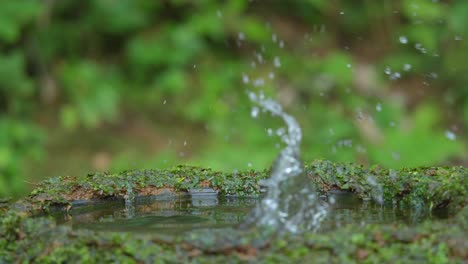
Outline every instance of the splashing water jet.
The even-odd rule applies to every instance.
[[[283,119],[287,127],[284,133],[278,134],[286,146],[280,153],[273,164],[270,177],[262,183],[267,189],[267,194],[247,218],[243,227],[250,227],[254,226],[267,227],[274,229],[276,233],[298,233],[309,230],[316,231],[319,227],[321,222],[325,217],[327,213],[327,205],[319,202],[318,194],[311,180],[306,176],[300,156],[300,145],[302,137],[302,132],[295,118],[283,111],[281,105],[277,102],[270,98],[266,98],[263,93],[257,94],[249,91],[249,99],[259,106],[252,109],[258,114],[258,107],[260,107],[264,112],[268,112]]]

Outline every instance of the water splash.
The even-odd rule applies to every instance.
[[[287,127],[287,131],[278,134],[286,145],[275,161],[272,167],[270,178],[262,183],[267,189],[267,194],[252,212],[243,225],[244,227],[259,226],[264,226],[273,228],[278,233],[297,233],[308,230],[317,230],[327,213],[327,206],[319,202],[318,194],[310,179],[308,179],[304,171],[303,164],[300,158],[300,145],[302,137],[302,133],[300,127],[295,118],[283,111],[281,105],[277,102],[270,98],[266,98],[263,93],[257,94],[249,91],[249,99],[261,108],[263,112],[268,112],[283,119]]]
[[[135,217],[135,194],[133,190],[133,185],[130,181],[128,182],[127,183],[127,192],[125,196],[124,195],[125,203],[125,207],[124,211],[128,219]]]

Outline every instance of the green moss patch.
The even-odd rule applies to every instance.
[[[138,196],[161,195],[175,195],[186,194],[189,189],[198,188],[212,188],[222,195],[255,196],[259,194],[261,190],[259,180],[268,178],[270,171],[246,171],[231,173],[216,171],[210,169],[190,166],[178,166],[171,169],[163,170],[136,170],[117,173],[94,173],[81,178],[67,176],[50,178],[40,183],[27,198],[18,202],[15,206],[23,211],[46,209],[51,205],[66,206],[70,207],[73,201],[112,198],[124,198],[130,189]],[[342,190],[354,192],[364,199],[369,199],[376,195],[376,190],[382,188],[384,201],[390,203],[402,203],[412,207],[423,206],[430,209],[444,207],[455,209],[464,207],[467,203],[467,186],[468,170],[463,167],[426,167],[397,170],[393,170],[376,167],[366,168],[360,165],[348,163],[337,163],[321,160],[317,160],[305,165],[306,173],[317,186],[318,191],[324,194],[331,190]]]
[[[425,222],[415,227],[399,225],[368,225],[364,227],[352,225],[324,234],[305,233],[297,236],[284,236],[280,237],[268,236],[258,230],[199,230],[186,236],[172,239],[156,235],[139,235],[126,233],[96,232],[84,230],[74,230],[67,226],[57,226],[53,220],[45,218],[28,218],[11,211],[0,218],[0,262],[5,263],[119,263],[217,263],[225,262],[232,263],[244,262],[267,263],[391,263],[464,263],[468,258],[468,245],[466,240],[468,227],[466,219],[468,211],[466,206],[456,217],[448,220],[432,222]]]
[[[138,170],[119,173],[94,173],[82,178],[68,177],[51,178],[41,182],[29,196],[13,204],[1,200],[0,233],[0,263],[28,263],[32,262],[47,263],[185,263],[256,262],[263,263],[377,263],[466,263],[468,258],[467,187],[467,169],[462,167],[430,167],[396,170],[390,170],[379,167],[366,168],[359,165],[317,160],[305,166],[306,174],[316,185],[318,190],[324,194],[332,190],[343,190],[353,192],[363,199],[368,199],[375,195],[375,189],[382,188],[384,203],[402,203],[410,207],[422,207],[432,209],[446,206],[459,213],[446,220],[428,221],[412,227],[400,224],[386,225],[349,225],[327,233],[306,233],[294,236],[274,236],[274,230],[255,229],[243,230],[237,229],[197,230],[180,237],[165,237],[159,234],[136,234],[112,232],[98,232],[87,230],[75,230],[68,226],[58,224],[50,217],[28,217],[29,213],[42,209],[71,207],[74,201],[125,197],[131,189],[138,195],[181,195],[194,188],[211,188],[223,195],[251,196],[260,194],[261,189],[259,181],[268,177],[269,170],[226,173],[197,167],[181,166],[166,170]]]

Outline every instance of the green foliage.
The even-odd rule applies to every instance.
[[[468,55],[468,4],[463,0],[446,2],[421,0],[377,1],[297,1],[292,3],[239,0],[229,1],[152,1],[146,0],[32,1],[5,1],[0,9],[0,195],[17,195],[24,186],[24,181],[40,178],[44,175],[25,175],[25,168],[36,173],[34,166],[55,167],[54,161],[69,156],[68,167],[79,163],[76,153],[94,153],[98,148],[113,149],[109,167],[123,169],[133,164],[149,167],[168,165],[184,161],[225,170],[266,167],[278,152],[277,138],[266,136],[265,129],[283,126],[276,119],[265,117],[251,121],[249,102],[244,91],[263,89],[267,95],[278,96],[287,110],[295,115],[304,130],[303,150],[305,159],[322,158],[398,167],[466,162],[467,133],[462,133],[468,122],[468,65],[464,60]],[[84,133],[109,133],[109,126],[118,136],[131,133],[135,139],[141,137],[131,125],[135,119],[150,122],[157,151],[142,154],[138,145],[127,144],[126,150],[118,150],[101,142],[84,144],[92,140],[78,136]],[[190,151],[166,144],[176,134],[194,146]],[[83,147],[70,155],[69,140]],[[266,85],[260,88],[252,83],[262,77]],[[454,141],[445,137],[446,130],[457,135]],[[30,161],[42,157],[43,164],[37,165]],[[249,77],[249,85],[242,82],[243,73]],[[82,168],[90,169],[89,161],[83,161]],[[141,145],[148,146],[144,136]],[[275,58],[282,64],[275,66]]]
[[[0,11],[0,41],[11,44],[15,42],[21,35],[23,27],[31,23],[41,12],[44,6],[41,1],[35,0],[30,1],[7,1],[2,3],[2,7]]]

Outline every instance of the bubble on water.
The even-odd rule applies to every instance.
[[[445,137],[449,139],[450,140],[455,141],[456,139],[456,134],[449,130],[446,130],[445,133]]]
[[[253,108],[252,106],[251,115],[253,118],[257,118],[259,114],[259,108],[255,106]]]
[[[217,9],[216,14],[218,18],[222,18],[223,16],[222,12],[219,10],[218,11]]]
[[[187,140],[184,140],[183,146],[187,146]]]
[[[429,77],[435,79],[439,78],[438,77],[438,74],[434,72],[430,72],[432,73],[429,73]]]
[[[274,79],[275,77],[275,76],[274,72],[270,72],[268,76],[270,79]]]
[[[343,15],[345,13],[342,11],[341,10],[340,15]]]
[[[281,67],[281,63],[279,58],[280,57],[276,56],[274,58],[274,66],[277,68]]]
[[[347,68],[351,68],[353,66],[351,64],[347,64],[346,66]]]
[[[256,68],[257,64],[256,65],[255,61],[252,61],[251,63],[251,67],[254,68]]]
[[[245,34],[243,32],[239,32],[238,35],[238,39],[242,41],[245,40]]]
[[[400,160],[400,158],[401,158],[399,153],[397,152],[392,152],[391,154],[393,159],[396,160]]]
[[[248,84],[249,82],[249,77],[247,75],[243,73],[242,76],[242,81],[244,84]]]
[[[407,63],[406,62],[403,66],[403,70],[405,71],[409,71],[412,67],[412,65]]]
[[[252,167],[252,163],[250,162],[246,165],[248,165],[248,167]]]
[[[165,99],[163,102],[164,106],[167,102]]]
[[[409,43],[408,42],[408,40],[406,36],[400,36],[399,39],[400,43],[405,44]]]
[[[382,111],[382,104],[381,103],[377,103],[376,108],[377,111],[380,112]]]
[[[397,124],[393,121],[390,121],[389,124],[390,127],[395,127],[396,125]]]

